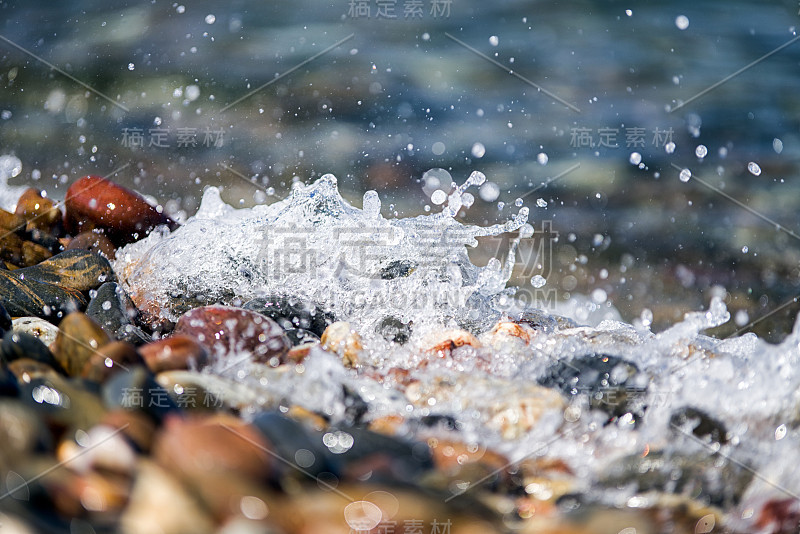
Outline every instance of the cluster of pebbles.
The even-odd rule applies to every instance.
[[[507,441],[526,436],[547,413],[565,424],[575,417],[569,399],[580,389],[609,421],[641,417],[636,365],[614,356],[594,354],[549,367],[538,382],[522,387],[507,379],[478,374],[459,381],[419,381],[409,369],[382,370],[364,359],[360,333],[319,306],[284,295],[260,297],[238,305],[197,305],[169,324],[144,317],[123,289],[110,264],[117,248],[142,238],[159,226],[179,227],[139,195],[102,178],[87,176],[71,185],[62,208],[33,188],[21,195],[14,213],[1,211],[0,328],[0,470],[3,474],[0,519],[4,532],[246,533],[343,532],[487,533],[513,530],[533,533],[712,532],[722,510],[736,502],[752,475],[729,464],[722,472],[705,458],[677,458],[682,475],[676,478],[658,451],[629,459],[605,477],[609,491],[637,482],[640,494],[651,496],[619,508],[581,498],[580,472],[559,458],[538,454],[512,462],[505,454],[465,439],[456,419],[439,415],[405,418],[396,414],[365,418],[371,396],[335,382],[345,409],[313,411],[265,392],[289,375],[302,374],[313,359],[336,363],[337,371],[398,392],[412,406],[427,406],[470,390],[505,393],[490,406],[483,406],[487,426]],[[530,315],[500,320],[491,330],[478,335],[462,330],[444,330],[426,338],[418,364],[447,361],[459,365],[471,357],[471,369],[487,368],[486,354],[508,343],[526,345],[543,333],[580,336],[582,331],[567,319]],[[762,532],[794,532],[800,513],[789,498],[767,503],[754,520]],[[674,414],[676,424],[690,428],[699,439],[725,443],[725,425],[699,410],[685,409]],[[379,327],[385,340],[402,345],[409,338],[408,325],[390,317]],[[618,388],[615,403],[602,402],[609,389]],[[246,377],[236,372],[246,363]]]

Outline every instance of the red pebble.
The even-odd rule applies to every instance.
[[[101,228],[118,247],[145,237],[155,226],[166,224],[174,231],[179,225],[152,206],[140,195],[99,176],[85,176],[71,185],[67,191],[65,200],[67,229],[73,234]]]
[[[211,357],[224,357],[237,354],[248,353],[253,354],[255,361],[268,364],[273,357],[283,362],[290,347],[290,343],[282,328],[273,320],[253,311],[227,306],[212,305],[195,308],[181,316],[175,328],[175,334],[184,334],[194,337],[208,352]]]

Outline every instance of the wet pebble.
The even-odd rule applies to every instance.
[[[338,354],[346,367],[357,367],[359,360],[359,352],[363,349],[360,335],[351,327],[350,323],[340,321],[332,324],[326,329],[321,338],[322,347],[326,350]]]
[[[103,230],[112,242],[118,245],[130,243],[144,237],[157,226],[166,225],[173,230],[180,226],[148,203],[141,195],[99,176],[85,176],[74,183],[68,188],[65,200],[67,229],[75,234],[97,228]]]
[[[263,363],[278,363],[283,361],[290,346],[289,341],[281,327],[273,320],[254,311],[225,306],[203,306],[192,310],[181,316],[173,332],[194,337],[208,352],[211,357],[224,358],[245,353],[251,354],[255,361]]]
[[[89,231],[80,233],[70,240],[65,250],[85,250],[97,253],[110,260],[114,258],[116,253],[116,247],[106,236],[99,232],[95,231]]]
[[[110,343],[111,339],[99,325],[86,315],[80,312],[73,312],[66,316],[61,322],[54,347],[55,357],[70,376],[81,376],[88,363],[100,348]]]
[[[168,415],[179,411],[179,408],[166,389],[161,386],[144,366],[133,366],[127,371],[114,374],[102,386],[102,398],[108,410],[127,410],[147,414],[155,423],[160,423]]]
[[[16,397],[19,393],[18,381],[16,377],[4,364],[0,364],[0,397]]]
[[[42,340],[26,332],[18,331],[11,331],[6,333],[0,345],[0,357],[4,363],[8,364],[16,360],[23,359],[30,359],[44,364],[51,367],[55,370],[63,373],[64,371],[62,366]]]
[[[144,365],[144,361],[134,346],[129,343],[122,341],[112,341],[92,353],[86,361],[80,374],[82,378],[100,383],[104,382],[115,373],[129,371],[131,367],[138,365]]]
[[[648,381],[635,365],[617,356],[601,354],[589,354],[569,360],[561,360],[551,365],[539,380],[540,385],[558,390],[568,397],[586,394],[592,407],[603,411],[613,418],[630,414],[633,423],[644,415],[645,407],[643,403]]]
[[[20,317],[13,320],[12,329],[16,332],[23,332],[32,335],[41,341],[44,345],[49,347],[55,340],[58,331],[58,327],[47,321],[36,317]]]
[[[670,426],[673,434],[680,435],[687,431],[694,435],[697,438],[704,441],[710,440],[710,442],[724,444],[728,442],[728,437],[725,424],[701,410],[693,407],[683,407],[674,411],[670,418]]]
[[[138,345],[148,342],[152,339],[134,324],[138,315],[138,311],[132,301],[122,288],[115,282],[106,282],[97,289],[95,296],[89,301],[85,314],[94,320],[114,339],[126,341],[133,344]]]
[[[398,318],[390,316],[383,318],[376,328],[377,333],[387,341],[403,345],[410,339],[412,332],[411,324],[404,322]]]
[[[192,336],[180,334],[175,334],[171,336],[140,346],[139,351],[150,370],[154,373],[159,373],[163,371],[175,370],[201,369],[207,364],[208,354],[205,348]]]
[[[295,298],[273,295],[274,296],[258,297],[245,303],[242,308],[257,312],[274,320],[285,330],[300,329],[308,331],[320,338],[327,327],[335,321],[335,317],[330,313],[325,311],[318,305]]]
[[[19,198],[15,210],[15,214],[23,219],[26,223],[26,228],[28,231],[37,230],[49,234],[61,234],[60,229],[63,222],[63,216],[53,200],[45,197],[40,190],[33,188],[28,188]]]

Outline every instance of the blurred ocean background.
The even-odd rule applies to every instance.
[[[720,337],[749,330],[775,342],[792,329],[800,296],[800,43],[795,42],[800,18],[798,2],[563,2],[402,0],[261,2],[165,1],[140,2],[27,0],[0,3],[0,173],[11,177],[7,187],[32,184],[61,199],[69,184],[85,174],[102,174],[152,197],[180,219],[194,214],[205,185],[222,186],[225,200],[239,207],[284,197],[293,183],[335,173],[344,196],[359,206],[366,189],[380,192],[385,217],[418,215],[437,208],[430,195],[478,169],[489,178],[461,219],[482,225],[505,221],[523,204],[530,207],[534,238],[524,242],[513,280],[523,297],[551,304],[582,295],[602,309],[612,304],[627,322],[643,322],[658,331],[681,319],[685,312],[706,308],[712,295],[723,295],[735,320],[713,332]],[[486,240],[470,254],[478,265],[506,252],[506,241]]]

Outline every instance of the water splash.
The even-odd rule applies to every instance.
[[[234,303],[265,294],[281,294],[309,299],[359,326],[369,326],[388,315],[434,327],[475,325],[476,320],[487,328],[500,312],[492,309],[492,298],[509,292],[504,286],[510,277],[520,237],[513,241],[504,266],[495,258],[482,268],[469,261],[466,248],[478,245],[477,237],[492,236],[521,229],[527,222],[528,208],[524,207],[507,222],[486,227],[464,225],[456,220],[468,187],[482,185],[487,177],[476,171],[461,185],[453,187],[442,212],[410,218],[386,219],[381,214],[381,200],[374,190],[364,194],[362,209],[353,206],[340,196],[335,176],[328,174],[309,185],[297,184],[285,200],[240,211],[223,202],[218,189],[210,186],[205,192],[198,213],[172,234],[156,233],[119,251],[115,267],[138,302],[164,309],[166,319],[175,320],[179,302],[199,303],[210,302]]]

